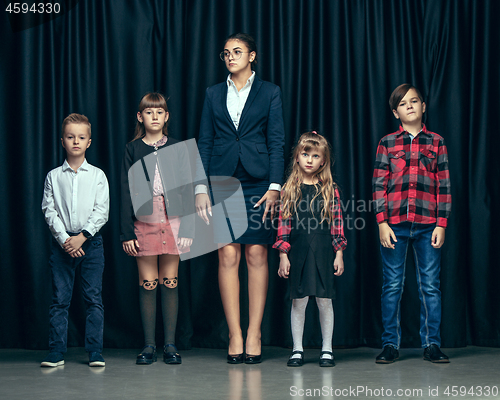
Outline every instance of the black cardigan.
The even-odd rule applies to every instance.
[[[155,148],[146,144],[140,139],[130,142],[126,146],[122,164],[121,177],[121,212],[120,223],[121,233],[120,238],[122,242],[137,238],[134,232],[134,223],[136,216],[149,215],[153,214],[153,205],[152,196],[155,168],[158,163],[165,199],[167,214],[181,217],[179,237],[194,238],[194,220],[195,214],[192,170],[190,158],[185,144],[169,136],[167,143],[159,147],[155,154]],[[133,181],[131,186],[129,179],[129,175]]]

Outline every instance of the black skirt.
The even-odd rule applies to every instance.
[[[265,208],[265,202],[255,209],[254,206],[264,195],[267,191],[269,187],[269,180],[263,180],[252,177],[244,168],[240,161],[239,162],[232,178],[236,178],[238,185],[224,180],[216,181],[212,178],[212,200],[213,204],[223,204],[223,208],[219,208],[219,212],[224,212],[225,216],[220,216],[214,215],[214,239],[216,243],[262,244],[273,244],[273,230],[269,212],[264,223],[262,223],[262,219]],[[241,191],[244,198],[240,199]]]

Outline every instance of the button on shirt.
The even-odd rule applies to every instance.
[[[400,130],[382,138],[378,146],[372,184],[376,216],[378,224],[386,220],[390,224],[396,224],[406,221],[424,224],[433,224],[446,228],[451,209],[451,189],[447,149],[442,137],[429,131],[425,127],[412,139],[410,134],[400,126]]]
[[[109,208],[109,188],[107,179],[103,171],[91,165],[85,160],[75,173],[66,161],[59,167],[54,169],[47,174],[44,185],[44,192],[42,204],[42,211],[53,235],[61,246],[69,236],[66,232],[78,233],[84,230],[88,231],[91,235],[95,235],[108,220]]]

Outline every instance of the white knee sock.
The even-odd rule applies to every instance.
[[[305,320],[305,312],[309,298],[308,296],[300,299],[292,299],[291,318],[291,326],[293,342],[293,351],[303,351],[302,341],[303,337],[304,326]],[[291,358],[300,358],[300,355],[296,354]]]
[[[331,299],[323,298],[316,298],[316,302],[319,310],[320,322],[322,334],[322,351],[327,351],[332,352],[332,341],[334,325],[334,315],[332,301]],[[333,357],[329,355],[323,355],[322,358],[329,359]]]

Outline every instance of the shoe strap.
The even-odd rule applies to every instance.
[[[141,353],[147,348],[152,348],[154,352],[155,350],[156,352],[156,346],[146,345],[145,345],[141,351]]]
[[[321,354],[322,355],[326,354],[331,355],[333,356],[333,352],[329,351],[322,351]]]
[[[294,356],[292,355],[299,354],[303,354],[303,351],[301,351],[295,350],[297,351],[292,351],[291,355]]]

